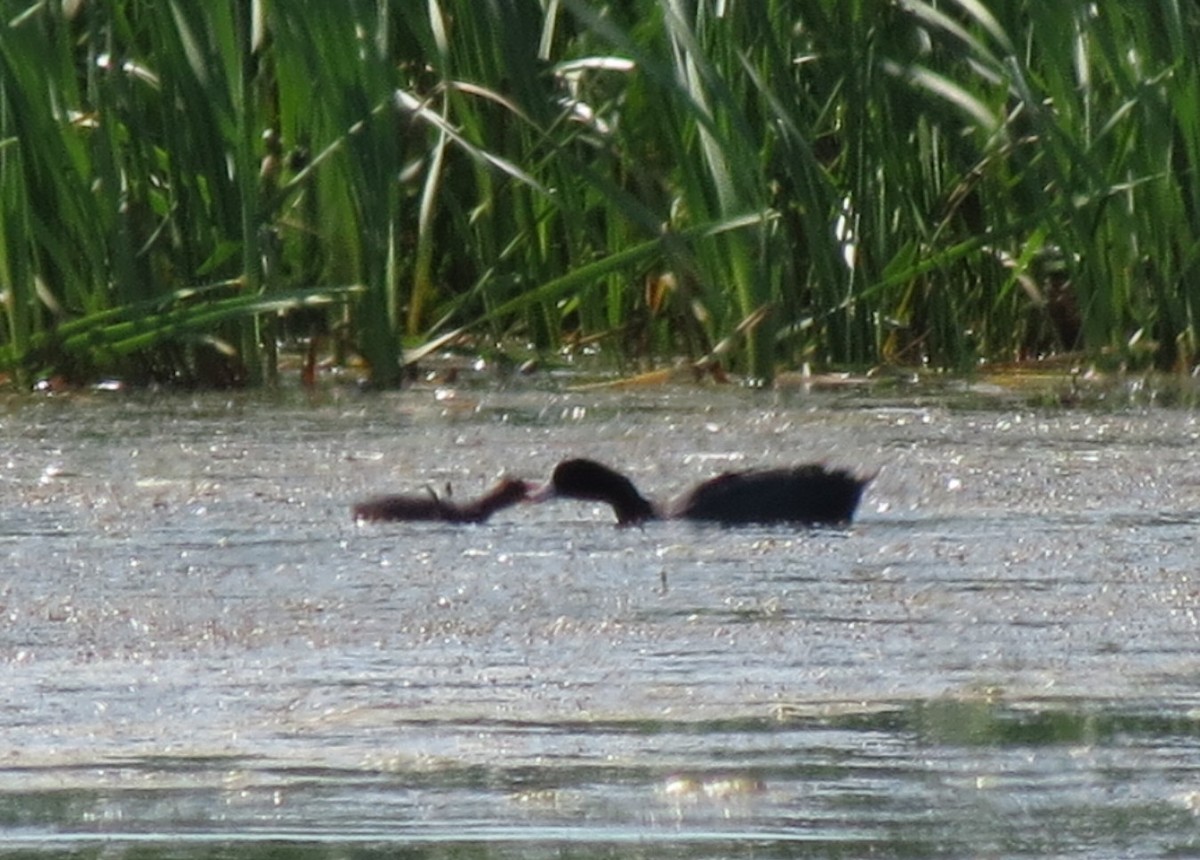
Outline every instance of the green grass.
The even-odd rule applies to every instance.
[[[613,0],[259,2],[0,3],[0,370],[20,386],[54,373],[79,382],[114,374],[136,382],[271,382],[281,341],[323,334],[364,360],[375,385],[399,385],[406,355],[459,330],[483,343],[526,344],[544,351],[587,340],[621,363],[718,359],[750,380],[768,383],[780,368],[897,364],[959,369],[1071,351],[1110,365],[1190,370],[1197,362],[1196,300],[1200,252],[1200,9],[1167,0],[1096,5],[1007,0]]]

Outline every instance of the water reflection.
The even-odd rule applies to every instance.
[[[1200,799],[1196,635],[1197,420],[1185,411],[1096,413],[919,407],[719,391],[653,395],[486,393],[451,410],[429,392],[266,405],[211,397],[8,404],[0,542],[9,564],[0,581],[0,843],[60,852],[256,856],[283,839],[312,856],[638,856],[944,855],[1128,857],[1194,853]],[[568,453],[617,461],[658,498],[725,468],[816,459],[881,472],[850,530],[716,529],[675,522],[618,531],[609,511],[584,503],[512,508],[482,528],[434,524],[354,525],[348,505],[369,494],[451,484],[470,497],[505,470],[537,478]]]

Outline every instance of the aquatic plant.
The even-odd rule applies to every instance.
[[[22,384],[51,373],[82,382],[104,374],[205,384],[270,381],[278,371],[277,345],[322,334],[342,356],[361,355],[376,385],[399,384],[406,356],[468,332],[479,343],[523,343],[542,351],[587,342],[620,359],[690,357],[769,382],[779,367],[899,364],[960,368],[1072,350],[1117,364],[1189,368],[1196,362],[1195,284],[1200,282],[1200,58],[1200,12],[1192,3],[1048,4],[1017,0],[621,0],[256,2],[66,3],[0,2],[0,369]]]

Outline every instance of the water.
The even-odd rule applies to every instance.
[[[1200,852],[1200,654],[1197,625],[1200,419],[1190,411],[1156,408],[1080,411],[929,397],[893,402],[859,395],[685,390],[619,394],[420,389],[379,396],[91,396],[3,402],[0,416],[0,851],[87,856],[275,856],[282,843],[298,856],[681,857],[819,856],[1158,857]],[[535,479],[566,455],[594,456],[622,467],[658,499],[724,469],[816,459],[879,473],[851,530],[725,529],[669,523],[618,531],[606,509],[573,501],[509,509],[484,526],[351,523],[349,505],[368,494],[453,485],[456,494],[474,496],[504,471]]]

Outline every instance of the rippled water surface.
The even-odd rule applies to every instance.
[[[87,855],[275,857],[282,842],[294,856],[519,857],[1045,856],[1158,857],[1200,853],[1199,423],[1194,412],[1152,408],[1098,413],[917,399],[896,404],[853,395],[691,390],[627,394],[419,390],[377,396],[95,396],[0,402],[0,850]],[[367,494],[445,487],[472,497],[504,471],[536,479],[568,454],[616,463],[658,499],[725,469],[816,460],[878,473],[850,530],[723,529],[668,522],[619,531],[605,508],[570,502],[508,509],[484,526],[352,523],[348,506]]]

